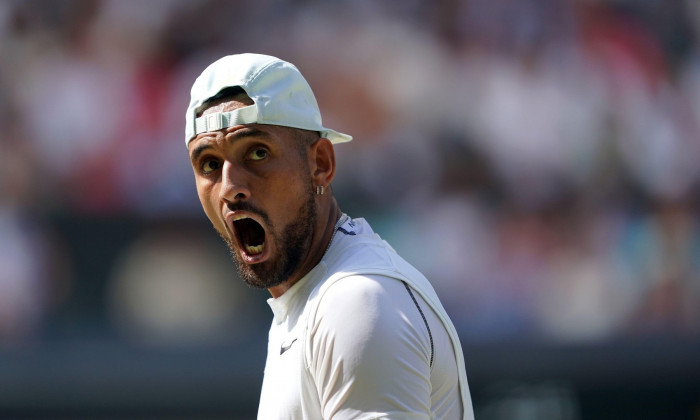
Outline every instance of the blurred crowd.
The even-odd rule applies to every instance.
[[[54,220],[137,219],[144,226],[163,220],[200,220],[202,216],[184,143],[184,114],[193,80],[208,63],[223,55],[241,52],[269,53],[295,63],[313,86],[327,126],[355,136],[354,142],[336,147],[338,169],[333,187],[342,209],[354,217],[364,217],[402,254],[430,278],[466,341],[525,339],[585,342],[654,335],[697,336],[700,329],[700,4],[694,0],[430,0],[385,1],[255,0],[247,1],[181,0],[6,0],[0,4],[0,344],[41,337],[44,324],[81,289],[76,278],[84,261],[71,254]],[[235,269],[196,234],[184,235],[176,229],[149,231],[119,252],[107,278],[88,280],[105,282],[110,317],[117,328],[140,337],[173,337],[198,340],[223,334],[252,319],[238,316],[242,297],[229,285]],[[95,254],[107,237],[93,237]]]

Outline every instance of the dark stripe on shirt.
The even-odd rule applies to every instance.
[[[430,359],[430,366],[432,369],[434,358],[434,346],[432,334],[429,325],[425,316],[420,306],[411,289],[408,284],[404,281],[402,281],[406,289],[411,297],[421,316],[427,329],[429,335],[430,341],[431,352]]]

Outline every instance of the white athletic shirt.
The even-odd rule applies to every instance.
[[[452,324],[429,283],[420,273],[398,256],[390,246],[375,234],[364,219],[350,219],[343,214],[344,219],[321,262],[280,297],[268,300],[274,316],[269,334],[268,351],[258,415],[261,420],[290,419],[441,419],[473,419],[473,412],[459,340]]]

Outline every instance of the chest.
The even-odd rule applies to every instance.
[[[297,325],[290,329],[279,326],[273,326],[270,331],[267,356],[258,414],[258,419],[310,419],[321,418],[316,390],[311,377],[305,365],[304,356],[304,340],[302,328]]]

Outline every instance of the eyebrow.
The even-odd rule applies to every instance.
[[[214,147],[209,144],[202,144],[204,145],[197,146],[192,152],[190,156],[191,162],[195,162],[200,155],[206,150]]]
[[[233,141],[238,140],[243,138],[254,137],[269,137],[268,133],[253,127],[247,127],[238,130],[232,133],[225,133],[224,138],[228,141]],[[215,148],[210,144],[203,144],[196,147],[192,152],[190,157],[192,162],[196,161],[197,159],[205,150]]]

